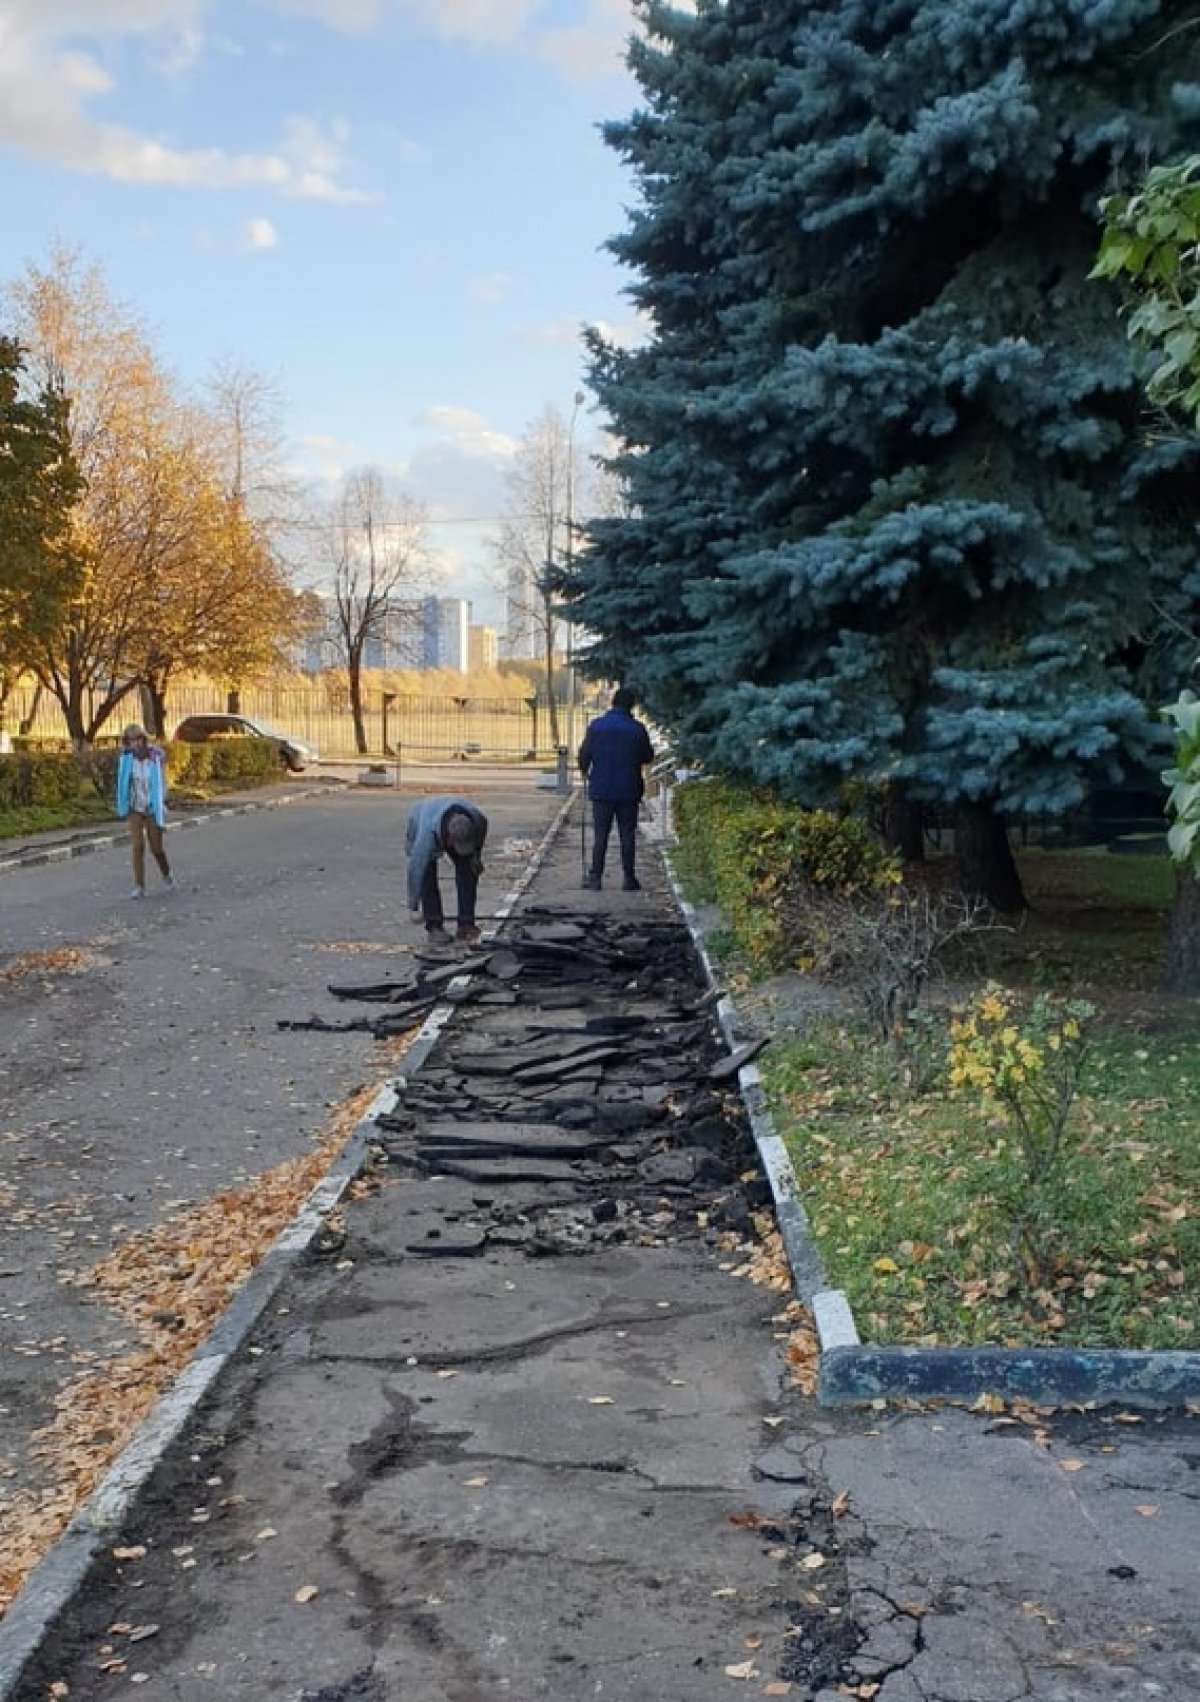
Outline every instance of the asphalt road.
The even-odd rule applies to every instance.
[[[23,1489],[45,1490],[46,1477],[27,1447],[86,1354],[115,1354],[130,1343],[131,1329],[72,1280],[132,1234],[313,1148],[339,1104],[385,1069],[371,1036],[280,1031],[277,1020],[350,1014],[325,991],[328,982],[384,973],[424,938],[406,910],[403,821],[414,795],[464,786],[462,774],[424,770],[400,791],[318,785],[314,794],[168,836],[179,890],[164,894],[152,870],[147,900],[131,903],[128,854],[123,845],[68,861],[0,872],[0,1204],[6,1227],[0,1254],[0,1545],[5,1505]],[[468,777],[492,824],[480,898],[481,913],[501,902],[562,800],[520,772]]]

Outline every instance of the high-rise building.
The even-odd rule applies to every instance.
[[[471,605],[465,599],[428,597],[422,603],[424,648],[422,666],[430,668],[446,668],[465,673],[469,666],[469,636]]]
[[[471,672],[490,670],[497,666],[499,655],[498,635],[494,628],[484,625],[470,625],[468,632],[468,654],[469,668]]]

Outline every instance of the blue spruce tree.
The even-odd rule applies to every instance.
[[[1163,631],[1195,613],[1196,447],[1150,436],[1114,294],[1088,280],[1098,246],[1097,200],[1148,163],[1200,144],[1200,5],[1158,0],[700,0],[695,15],[642,0],[646,37],[630,50],[645,105],[605,134],[633,169],[640,201],[611,247],[635,275],[630,294],[653,326],[648,343],[630,352],[592,340],[591,379],[612,421],[630,512],[595,524],[571,591],[577,617],[600,635],[593,665],[632,682],[693,755],[807,802],[827,801],[852,777],[956,812],[964,884],[1004,909],[1023,903],[1003,824],[1013,812],[1050,816],[1078,804],[1088,778],[1144,747]]]

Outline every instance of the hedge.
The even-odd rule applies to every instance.
[[[64,804],[95,791],[105,797],[114,798],[119,751],[111,744],[78,754],[71,750],[22,740],[20,748],[0,756],[0,810]],[[267,741],[249,737],[220,740],[205,744],[169,743],[166,748],[169,785],[192,788],[211,783],[218,787],[265,785],[280,777],[280,761],[275,747]]]
[[[828,810],[806,810],[760,788],[750,788],[718,778],[685,782],[675,793],[674,807],[680,872],[695,898],[719,905],[737,947],[753,970],[763,972],[799,965],[810,952],[811,905],[805,902],[814,892],[854,897],[877,891],[894,880],[894,865],[878,838],[861,818]]]

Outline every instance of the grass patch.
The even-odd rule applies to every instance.
[[[1006,927],[982,937],[945,963],[953,978],[981,981],[992,978],[1012,986],[1082,995],[1102,1004],[1114,981],[1114,965],[1127,994],[1151,994],[1161,989],[1167,919],[1176,880],[1171,860],[1161,855],[1120,855],[1095,848],[1047,851],[1033,848],[1015,854],[1029,909],[1019,916],[1005,918]],[[952,866],[947,859],[944,868],[935,863],[935,880],[945,880]]]
[[[945,1346],[988,1343],[1195,1349],[1200,1340],[1200,1089],[1200,1043],[1189,1034],[1164,1038],[1121,1032],[1098,1034],[1074,1115],[1075,1135],[1053,1195],[1057,1239],[1053,1275],[1031,1306],[1014,1274],[1009,1222],[997,1202],[1005,1125],[980,1104],[937,1091],[917,1099],[900,1087],[858,1032],[825,1022],[799,1040],[780,1039],[764,1057],[762,1071],[778,1129],[788,1147],[815,1238],[833,1285],[845,1289],[864,1337],[874,1342]]]
[[[0,842],[43,832],[118,823],[112,801],[94,792],[84,791],[76,798],[52,805],[32,805],[0,810]],[[202,783],[185,782],[171,787],[170,809],[203,804],[213,798],[276,783],[282,776],[273,771],[265,777],[244,777],[224,782],[209,780]]]
[[[111,802],[93,793],[53,805],[31,805],[0,811],[0,841],[43,832],[114,822],[115,818]]]
[[[790,969],[763,981],[743,954],[722,952],[724,976],[753,1002],[776,1037],[760,1068],[830,1282],[846,1291],[864,1337],[877,1344],[1200,1348],[1200,1049],[1193,1001],[1172,999],[1162,991],[1165,931],[1176,879],[1169,859],[1158,852],[1127,855],[1089,848],[1015,850],[1029,910],[948,950],[938,965],[947,978],[939,1009],[922,1000],[906,1073],[860,1025],[849,987]],[[1091,1045],[1063,1152],[1032,1194],[1012,1126],[981,1090],[951,1095],[947,1084],[948,1002],[965,1006],[989,979],[1029,997],[1043,992],[1092,1004]],[[685,894],[704,899],[704,858],[684,835],[674,859]],[[933,857],[917,878],[935,893],[955,888],[954,859]],[[1038,1237],[1018,1245],[1015,1230],[1034,1221]],[[725,916],[726,939],[742,939]]]

